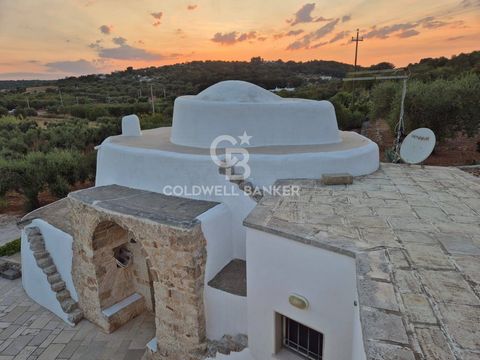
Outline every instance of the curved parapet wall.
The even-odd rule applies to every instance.
[[[214,139],[222,135],[240,135],[245,132],[252,137],[252,142],[248,144],[240,144],[244,147],[258,146],[333,144],[341,141],[333,105],[327,101],[319,101],[300,99],[285,99],[255,85],[241,81],[224,81],[210,87],[195,96],[182,96],[176,99],[174,109],[171,139],[172,143],[179,145],[203,148],[209,148]]]

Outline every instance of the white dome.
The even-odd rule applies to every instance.
[[[234,80],[229,80],[220,82],[211,86],[199,93],[196,97],[201,100],[205,101],[232,102],[253,103],[257,103],[277,101],[282,101],[281,97],[256,85],[244,81]]]
[[[250,144],[241,144],[248,147],[298,145],[333,144],[341,141],[333,105],[327,101],[319,101],[300,99],[286,99],[278,96],[262,88],[244,81],[224,81],[211,86],[195,96],[180,96],[175,100],[171,140],[175,144],[193,147],[208,148],[217,137],[223,135],[238,137],[246,132],[251,138]]]

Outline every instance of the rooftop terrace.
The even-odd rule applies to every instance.
[[[480,179],[454,168],[383,164],[378,171],[370,175],[356,178],[352,185],[323,186],[319,180],[280,180],[278,184],[301,184],[300,197],[265,197],[245,221],[246,226],[279,235],[297,241],[354,257],[357,265],[357,285],[364,342],[368,359],[459,359],[472,360],[480,357]]]

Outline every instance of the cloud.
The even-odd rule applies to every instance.
[[[237,36],[237,32],[235,31],[231,31],[233,32],[225,33],[225,34],[218,32],[214,35],[211,41],[219,43],[223,45],[233,45],[236,41]]]
[[[263,42],[267,40],[268,38],[264,36],[261,36],[257,38],[257,40]]]
[[[329,42],[329,43],[333,43],[343,39],[348,36],[350,35],[350,31],[340,31],[342,32],[338,32]]]
[[[255,39],[256,37],[257,36],[255,31],[251,31],[251,32],[242,34],[237,38],[237,42],[245,41],[246,40]]]
[[[223,45],[232,45],[238,42],[241,42],[247,40],[254,39],[257,37],[257,33],[255,31],[251,31],[247,33],[238,34],[238,32],[234,31],[226,33],[224,33],[217,32],[211,40],[211,41],[222,44]]]
[[[475,7],[480,7],[480,0],[462,0],[460,4],[460,7],[464,8]]]
[[[323,17],[318,17],[316,18],[312,17],[312,13],[315,8],[315,3],[308,3],[304,5],[294,14],[294,18],[292,19],[287,20],[291,25],[292,26],[296,25],[300,23],[307,23],[325,21],[329,21],[332,19],[327,19]]]
[[[155,12],[151,13],[151,15],[154,19],[159,20],[161,20],[163,16],[163,12]]]
[[[315,31],[309,33],[305,35],[300,39],[290,44],[287,48],[287,50],[297,50],[303,48],[307,49],[310,48],[310,44],[314,41],[322,38],[333,31],[340,20],[338,17],[336,20],[332,20]]]
[[[335,28],[339,21],[339,19],[336,19],[331,21],[314,32],[313,32],[311,36],[313,40],[316,39],[318,39],[332,32]]]
[[[114,44],[119,46],[113,47],[106,47],[102,46],[102,40],[98,40],[88,45],[88,47],[95,50],[98,54],[101,59],[136,60],[143,60],[147,61],[162,60],[166,58],[166,57],[160,54],[148,51],[139,47],[133,46],[127,44],[127,39],[120,37],[116,37],[112,39]],[[145,43],[141,39],[136,43],[141,44]]]
[[[155,20],[153,24],[152,25],[156,27],[160,25],[161,24],[161,20],[163,16],[163,12],[154,12],[150,14]]]
[[[112,39],[113,43],[117,45],[122,45],[126,44],[126,39],[122,37],[116,37]]]
[[[403,38],[407,38],[415,36],[421,33],[414,29],[410,29],[402,32],[397,35],[398,37]]]
[[[396,24],[385,26],[378,28],[375,25],[366,35],[365,33],[364,38],[376,38],[385,39],[387,38],[393,33],[401,31],[406,31],[414,28],[418,26],[418,24],[409,22],[410,23],[404,23]]]
[[[299,29],[297,30],[292,30],[286,33],[285,36],[295,36],[300,34],[304,32],[304,30],[303,29]]]
[[[459,40],[463,38],[465,38],[465,36],[461,35],[463,36],[458,36],[447,38],[447,41],[452,41]]]
[[[438,20],[438,19],[432,16],[418,20],[418,24],[425,28],[429,29],[433,29],[448,26],[459,26],[464,25],[464,21],[461,20],[449,21]]]
[[[323,46],[329,43],[327,42],[322,42],[315,44],[309,47],[312,49],[318,48]]]
[[[342,22],[343,23],[351,20],[351,15],[344,15],[341,20]]]
[[[88,47],[96,50],[99,50],[101,47],[102,40],[96,40],[96,41],[88,45]]]
[[[196,4],[191,4],[193,5],[188,5],[187,8],[187,10],[194,10],[199,6]]]
[[[110,34],[113,28],[113,26],[105,25],[101,25],[99,28],[100,32],[107,35]]]
[[[419,20],[418,23],[423,25],[422,26],[425,28],[437,28],[448,25],[448,23],[444,21],[436,20],[435,17],[431,16],[428,17],[424,18]]]
[[[105,58],[123,60],[142,60],[149,61],[162,60],[166,58],[165,56],[156,53],[150,52],[144,49],[131,46],[127,44],[124,44],[117,47],[109,48],[101,48],[98,53],[101,58]]]
[[[307,3],[299,10],[294,14],[295,18],[291,21],[291,25],[293,26],[300,23],[308,23],[313,21],[313,16],[312,18],[311,14],[315,7],[315,3]]]
[[[45,65],[48,69],[48,71],[59,71],[64,73],[79,74],[89,74],[94,73],[99,71],[91,62],[83,59],[74,61],[61,61],[46,63]]]
[[[433,16],[427,16],[429,17],[422,18],[416,21],[395,24],[379,27],[373,26],[364,36],[364,38],[373,38],[386,39],[395,34],[399,37],[403,38],[415,36],[419,34],[418,28],[420,27],[428,29],[434,29],[442,27],[451,26],[460,26],[464,25],[464,21],[460,20],[452,21],[444,21],[437,18]]]
[[[286,37],[295,36],[300,34],[304,32],[304,30],[303,29],[299,29],[297,30],[293,30],[289,31],[286,33],[282,33],[274,34],[273,37],[276,40],[280,39],[284,37]]]

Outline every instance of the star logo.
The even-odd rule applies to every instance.
[[[241,145],[245,144],[250,145],[250,140],[252,137],[253,136],[248,136],[248,135],[245,130],[243,134],[243,135],[237,137],[239,138],[241,142],[240,145]]]

